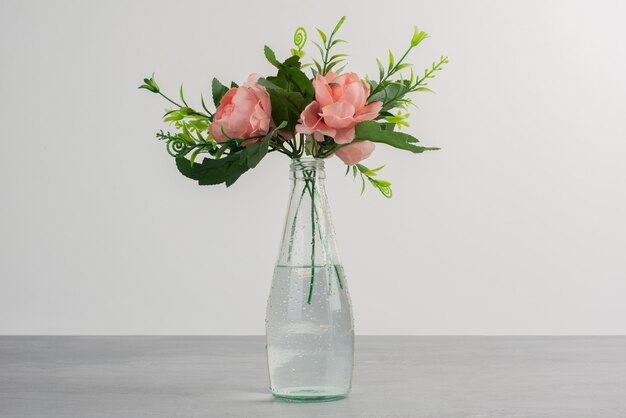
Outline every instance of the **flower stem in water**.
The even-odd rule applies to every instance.
[[[315,203],[314,199],[315,195],[315,183],[314,172],[312,172],[311,185],[311,224],[312,230],[311,253],[311,277],[308,297],[307,304],[311,304],[315,275]]]

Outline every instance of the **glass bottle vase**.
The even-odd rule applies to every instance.
[[[266,312],[267,353],[271,392],[276,398],[297,402],[337,400],[345,397],[350,393],[353,367],[354,337],[351,304],[344,272],[337,253],[333,226],[324,185],[324,161],[320,159],[304,158],[292,160],[290,173],[292,186],[279,256],[276,265]]]

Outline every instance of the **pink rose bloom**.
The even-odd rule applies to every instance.
[[[337,150],[334,154],[338,157],[347,165],[354,165],[367,158],[371,155],[375,148],[375,144],[369,141],[359,141],[344,146]]]
[[[316,140],[322,140],[324,135],[332,137],[337,144],[346,144],[352,142],[355,136],[355,126],[358,122],[375,119],[378,115],[383,103],[379,101],[367,104],[370,88],[369,84],[363,81],[354,73],[348,73],[340,75],[330,72],[324,76],[319,73],[313,83],[315,94],[315,100],[308,105],[301,114],[302,123],[296,126],[296,132],[307,134],[313,134]]]
[[[246,82],[237,88],[232,88],[223,96],[217,109],[212,123],[208,129],[217,142],[223,142],[229,139],[222,133],[222,127],[228,137],[235,138],[247,138],[267,134],[270,128],[271,120],[271,107],[269,95],[263,86],[258,83],[259,75],[251,74]],[[241,145],[246,146],[262,140],[262,138],[243,141]]]

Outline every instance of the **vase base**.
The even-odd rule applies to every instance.
[[[333,387],[294,387],[292,388],[287,388],[280,391],[272,391],[272,395],[279,400],[290,402],[326,402],[340,400],[346,398],[349,392],[344,389]]]

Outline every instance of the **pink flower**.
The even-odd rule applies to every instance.
[[[307,134],[313,134],[316,140],[322,140],[324,135],[332,137],[337,144],[346,144],[352,142],[355,136],[355,126],[358,122],[375,119],[378,115],[383,103],[379,101],[367,104],[367,100],[370,90],[369,84],[363,81],[354,73],[348,73],[340,75],[330,72],[324,76],[319,73],[313,83],[315,94],[315,100],[308,105],[301,114],[302,123],[296,126],[296,132]]]
[[[347,165],[354,165],[367,158],[371,155],[375,148],[375,144],[369,141],[359,141],[343,146],[334,153]]]
[[[267,134],[270,128],[271,120],[271,107],[269,93],[257,82],[259,75],[252,73],[244,84],[237,88],[232,88],[223,96],[217,109],[212,123],[208,129],[217,142],[223,142],[228,139],[222,131],[222,127],[228,138],[247,138]],[[243,146],[250,145],[261,140],[262,138],[247,140],[242,142]]]

